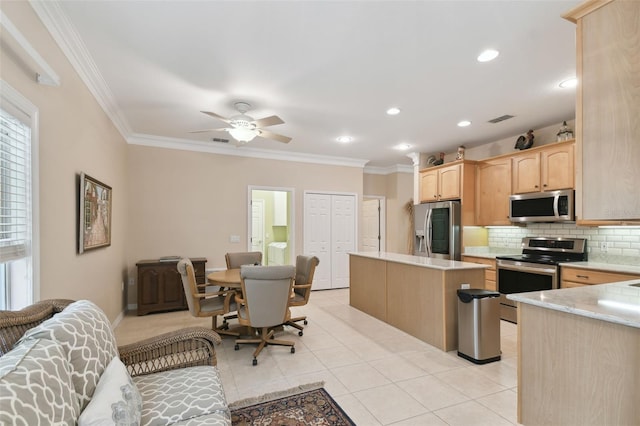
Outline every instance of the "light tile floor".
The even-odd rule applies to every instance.
[[[296,353],[291,355],[289,347],[269,346],[258,356],[258,366],[252,366],[253,345],[243,345],[235,352],[233,338],[224,336],[222,345],[217,347],[218,364],[227,398],[229,402],[316,381],[325,381],[325,388],[357,425],[493,425],[516,425],[517,381],[517,338],[515,325],[501,320],[502,361],[478,366],[459,357],[455,351],[446,353],[349,306],[349,289],[313,291],[308,306],[293,309],[293,315],[308,315],[309,322],[301,338],[293,328],[287,328],[277,336],[296,342]],[[165,332],[194,325],[210,327],[210,320],[193,318],[185,311],[139,316],[127,315],[114,330],[118,344],[122,345]]]

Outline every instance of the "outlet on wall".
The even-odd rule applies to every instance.
[[[470,289],[470,284],[466,283],[462,283],[464,284],[461,284],[461,289]]]
[[[600,244],[600,248],[601,252],[606,253],[608,249],[608,247],[607,242],[603,241],[601,241]]]

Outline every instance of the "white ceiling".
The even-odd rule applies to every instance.
[[[61,1],[43,6],[50,11],[44,24],[62,31],[68,47],[90,73],[89,79],[109,113],[129,141],[141,138],[147,141],[168,141],[188,147],[194,141],[228,150],[281,150],[291,154],[307,154],[368,160],[367,166],[381,167],[412,164],[406,153],[392,148],[399,143],[411,143],[413,152],[453,152],[458,145],[475,146],[575,118],[575,89],[559,89],[558,82],[575,75],[575,26],[560,17],[582,0],[494,1],[131,1]],[[275,114],[286,122],[268,129],[294,138],[288,145],[259,138],[242,148],[210,141],[213,137],[230,138],[225,132],[190,134],[190,130],[224,127],[224,123],[199,112],[206,109],[227,117],[234,115],[233,103],[239,100],[251,103],[254,109],[248,113],[256,119]],[[478,63],[475,58],[487,47],[502,52],[494,62]],[[505,113],[516,117],[496,125],[486,122]],[[355,137],[351,144],[339,144],[335,139],[344,133]],[[384,113],[391,106],[400,107],[402,114],[392,117]],[[472,120],[472,125],[462,129],[455,124],[462,119]]]

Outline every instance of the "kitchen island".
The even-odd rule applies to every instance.
[[[463,283],[469,284],[471,288],[484,288],[484,273],[485,265],[384,252],[359,252],[350,254],[350,305],[444,351],[457,350],[457,291]]]
[[[509,295],[509,299],[518,302],[518,422],[527,425],[640,425],[640,296],[640,280]]]

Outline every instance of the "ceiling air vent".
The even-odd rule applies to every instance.
[[[219,138],[214,138],[216,137],[212,138],[212,141],[215,142],[225,143],[229,143],[229,139]]]
[[[515,116],[509,115],[505,115],[498,117],[488,121],[490,123],[498,123],[512,118]]]

